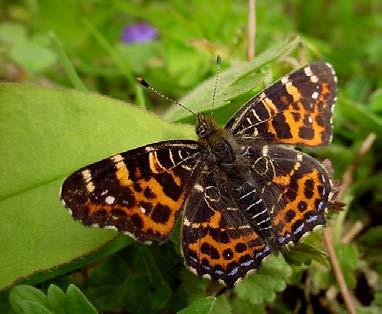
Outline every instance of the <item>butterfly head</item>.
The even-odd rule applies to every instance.
[[[199,113],[197,114],[196,133],[200,140],[205,140],[209,138],[214,133],[218,130],[218,127],[215,121],[211,116],[207,116],[203,113]]]

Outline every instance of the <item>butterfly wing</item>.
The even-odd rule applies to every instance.
[[[218,280],[229,287],[231,287],[249,272],[259,267],[263,259],[270,253],[270,249],[256,233],[236,204],[231,192],[237,188],[231,185],[228,176],[218,167],[206,163],[204,168],[199,175],[194,186],[191,190],[185,204],[182,232],[182,251],[185,261],[186,267],[196,274],[211,279]]]
[[[321,226],[325,224],[325,211],[330,200],[332,187],[327,171],[320,163],[308,155],[281,145],[266,145],[262,147],[247,146],[245,150],[251,161],[252,167],[252,176],[257,180],[261,193],[260,197],[264,200],[272,218],[272,224],[278,245],[283,245],[290,242],[297,243],[303,235],[311,231],[317,226]]]
[[[315,63],[304,67],[286,76],[266,89],[239,109],[226,125],[226,129],[237,135],[245,137],[252,137],[269,142],[297,145],[314,146],[319,146],[327,144],[331,141],[332,133],[331,116],[336,99],[337,81],[333,68],[328,63]]]
[[[194,179],[195,170],[198,165],[200,146],[196,141],[178,140],[176,141],[167,141],[141,147],[110,157],[78,170],[68,177],[63,184],[60,197],[63,203],[70,211],[75,220],[79,220],[84,224],[115,229],[125,233],[142,242],[147,242],[166,239],[173,228],[176,219]]]

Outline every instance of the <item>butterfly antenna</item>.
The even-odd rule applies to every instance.
[[[212,103],[212,107],[211,116],[213,115],[215,103],[217,87],[219,78],[221,62],[221,58],[220,55],[217,55],[216,64],[216,76],[214,88],[213,95]]]
[[[144,87],[151,90],[158,95],[164,99],[165,99],[180,106],[185,109],[191,113],[195,116],[197,114],[176,100],[172,99],[165,95],[160,92],[153,87],[146,81],[142,78],[139,77],[135,79]]]

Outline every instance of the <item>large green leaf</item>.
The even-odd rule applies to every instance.
[[[166,123],[154,115],[122,102],[90,93],[81,93],[76,91],[51,89],[17,84],[0,84],[0,144],[2,151],[0,158],[0,210],[2,218],[0,222],[0,289],[9,285],[38,271],[49,269],[72,261],[98,249],[116,237],[115,231],[86,228],[71,219],[58,200],[59,187],[68,174],[80,167],[108,156],[141,145],[165,139],[193,137],[192,127]]]

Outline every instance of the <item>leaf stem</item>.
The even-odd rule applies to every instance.
[[[142,89],[140,87],[137,83],[133,74],[127,62],[120,54],[117,50],[113,48],[109,42],[106,39],[89,20],[85,18],[83,21],[85,26],[94,37],[98,43],[110,56],[123,75],[125,76],[130,85],[134,88],[136,99],[137,104],[142,108],[146,108]]]
[[[56,50],[57,51],[59,60],[65,72],[74,88],[80,91],[86,91],[88,90],[76,71],[65,50],[61,42],[55,34],[56,33],[52,32],[49,35],[52,44]]]
[[[252,61],[254,59],[255,53],[255,45],[256,25],[256,1],[254,0],[248,0],[248,28],[247,33],[248,31],[248,36],[247,57],[248,61]]]
[[[324,241],[329,257],[332,267],[334,273],[337,281],[347,309],[349,313],[354,314],[356,313],[355,307],[353,303],[352,298],[347,286],[341,269],[339,265],[337,257],[331,239],[331,228],[329,227],[324,230],[323,235]]]

